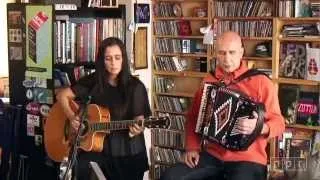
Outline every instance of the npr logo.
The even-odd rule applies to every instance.
[[[295,171],[307,171],[307,158],[293,157],[271,157],[271,163],[270,161],[271,169],[272,170],[278,170]]]

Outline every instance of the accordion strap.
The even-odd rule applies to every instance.
[[[257,105],[257,109],[258,117],[256,124],[256,126],[248,140],[249,144],[253,143],[254,140],[260,135],[263,128],[264,120],[264,116],[265,108],[263,104],[261,103]]]
[[[245,72],[235,79],[229,84],[227,85],[235,84],[247,78],[258,75],[264,75],[270,79],[270,77],[265,73],[259,70],[253,68],[251,69],[250,69]],[[219,79],[215,76],[215,72],[214,71],[210,71],[211,74],[217,79]]]

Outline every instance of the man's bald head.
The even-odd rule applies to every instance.
[[[241,38],[238,33],[229,31],[225,32],[219,36],[218,36],[216,44],[216,48],[217,65],[221,67],[225,72],[232,72],[239,68],[244,51],[243,47],[242,46]]]
[[[219,44],[224,43],[230,42],[238,44],[241,48],[242,46],[242,41],[240,35],[237,33],[232,31],[229,31],[225,32],[219,36],[218,35],[217,42],[218,46]]]

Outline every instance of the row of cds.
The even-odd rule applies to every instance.
[[[153,140],[154,145],[158,146],[174,148],[181,149],[183,148],[185,143],[184,140],[184,136],[181,132],[164,129],[151,129],[151,137]]]
[[[163,96],[157,96],[157,109],[164,111],[174,112],[181,113],[185,112],[187,110],[188,104],[188,99],[183,97],[179,97]]]
[[[232,17],[239,16],[246,16],[244,17],[253,16],[272,16],[272,5],[270,2],[266,1],[215,1],[214,4],[213,11],[215,12],[215,16],[234,16]]]
[[[237,32],[243,37],[272,37],[272,21],[260,20],[262,21],[218,21],[217,24],[217,34],[221,34],[226,31],[230,31],[229,30]]]
[[[151,152],[152,156],[156,162],[158,162],[168,164],[174,164],[180,161],[181,161],[181,157],[183,152],[179,151],[181,150],[169,149],[157,147],[155,147],[151,149]]]

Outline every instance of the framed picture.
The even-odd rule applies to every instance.
[[[8,23],[14,25],[20,25],[22,22],[22,12],[20,11],[8,11]]]
[[[137,69],[143,69],[148,67],[147,54],[147,27],[138,27],[137,31],[135,35],[134,42],[134,68]]]
[[[118,0],[102,0],[101,2],[101,6],[99,7],[106,8],[118,8]]]
[[[150,21],[150,8],[149,4],[136,4],[138,3],[134,4],[134,13],[135,11],[134,15],[135,23],[149,23]]]

